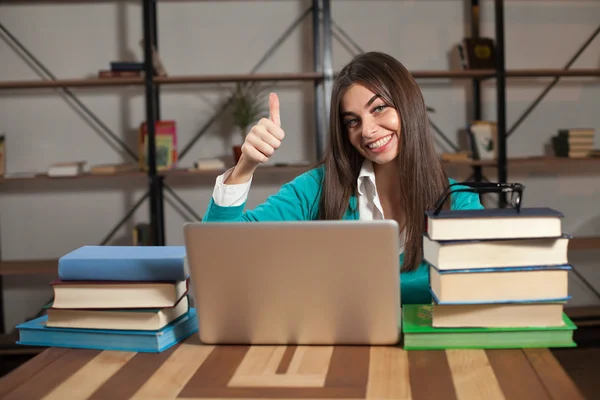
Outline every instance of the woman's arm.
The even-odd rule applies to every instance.
[[[479,194],[474,192],[462,191],[455,191],[461,189],[469,189],[469,186],[460,185],[456,185],[452,186],[451,201],[451,205],[450,209],[455,210],[469,210],[482,209],[484,208],[480,201]],[[456,180],[452,179],[448,179],[450,184],[455,184]]]
[[[322,178],[322,172],[320,168],[316,168],[302,174],[282,186],[277,193],[268,197],[266,201],[253,209],[244,211],[247,200],[245,193],[235,205],[221,205],[211,196],[207,210],[203,218],[203,222],[235,222],[250,221],[254,222],[265,221],[300,220],[312,220],[316,218]],[[244,190],[240,185],[239,189]]]

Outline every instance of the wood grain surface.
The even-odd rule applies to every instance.
[[[160,354],[50,348],[0,379],[0,398],[7,399],[308,399],[558,399],[583,399],[582,394],[548,349],[500,350],[458,350],[406,351],[398,347],[382,346],[208,346],[200,343],[197,334]]]

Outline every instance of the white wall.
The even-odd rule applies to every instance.
[[[81,245],[98,243],[145,190],[146,180],[118,178],[53,182],[18,182],[2,185],[0,200],[1,251],[3,259],[55,258]],[[159,51],[170,75],[247,73],[286,29],[310,4],[309,1],[214,1],[158,2]],[[110,2],[86,4],[25,4],[0,6],[0,22],[59,78],[91,77],[117,59],[142,60],[142,53],[137,41],[142,37],[141,6],[133,3]],[[129,161],[98,134],[98,127],[84,116],[57,90],[29,90],[25,91],[0,91],[0,131],[7,133],[7,173],[28,170],[44,171],[50,163],[83,159],[92,164]],[[448,69],[447,51],[465,35],[463,0],[403,1],[333,0],[332,17],[364,50],[383,50],[399,58],[409,69]],[[574,1],[506,1],[506,68],[561,68],[600,23],[600,2]],[[508,141],[509,156],[540,155],[544,150],[544,143],[561,127],[590,126],[600,130],[598,79],[566,78],[557,85]],[[598,204],[600,197],[599,174],[528,173],[521,171],[508,177],[526,184],[526,205],[547,205],[565,212],[564,229],[576,235],[600,235]],[[278,83],[286,141],[272,161],[314,160],[312,83]],[[143,87],[129,88],[79,88],[71,90],[107,125],[135,148],[137,126],[145,117]],[[176,119],[180,143],[186,143],[211,115],[219,100],[226,96],[228,84],[164,86],[162,90],[162,119]],[[468,81],[420,81],[427,104],[438,110],[432,120],[453,140],[465,124]],[[48,276],[4,277],[5,319],[8,329],[37,311],[51,295]],[[312,61],[311,16],[301,25],[257,72],[288,72],[311,71]],[[507,112],[509,128],[552,78],[509,80]],[[191,166],[196,158],[228,155],[227,124],[220,120],[182,160],[182,166]],[[213,180],[180,178],[167,182],[202,215],[210,196]],[[36,79],[40,77],[4,40],[0,40],[0,80]],[[281,176],[257,179],[248,202],[252,208],[293,176]],[[166,202],[167,244],[182,244],[182,217]],[[576,266],[600,287],[600,275],[594,267],[598,252],[579,252]],[[599,68],[600,38],[595,39],[572,68]],[[148,220],[147,202],[116,236],[116,243],[129,243],[132,224]],[[598,302],[574,276],[572,281],[573,305]],[[482,1],[482,34],[494,35],[493,1]],[[485,83],[484,108],[485,118],[496,118],[494,80]],[[333,58],[336,71],[352,58],[352,53],[334,39]],[[488,178],[496,179],[492,169]]]

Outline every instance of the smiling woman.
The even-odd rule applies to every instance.
[[[342,69],[333,87],[330,126],[331,145],[325,157],[325,174],[321,212],[325,219],[340,218],[340,209],[348,201],[357,176],[367,176],[370,185],[376,188],[376,203],[382,211],[379,218],[392,218],[398,222],[405,242],[405,255],[402,270],[411,271],[418,267],[424,226],[423,212],[434,203],[447,186],[449,182],[435,149],[432,135],[429,130],[427,112],[422,94],[415,80],[400,62],[388,54],[377,52],[369,52],[356,57]]]
[[[447,177],[435,149],[421,92],[414,79],[400,62],[385,53],[371,52],[357,56],[341,70],[333,86],[331,102],[329,144],[324,157],[319,166],[304,173],[282,187],[262,204],[251,210],[244,210],[253,175],[258,165],[265,162],[283,143],[285,136],[280,117],[280,104],[276,94],[271,93],[269,100],[270,117],[261,119],[249,132],[242,147],[242,155],[236,166],[218,177],[203,221],[362,220],[395,219],[399,224],[401,235],[399,257],[401,269],[401,294],[403,303],[430,303],[431,297],[428,287],[429,269],[422,257],[422,236],[424,229],[424,212],[432,207],[453,180]],[[470,192],[456,192],[448,200],[442,208],[463,209],[481,209],[478,194]]]

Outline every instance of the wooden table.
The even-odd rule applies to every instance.
[[[196,334],[161,354],[56,348],[49,348],[0,380],[0,399],[108,399],[149,398],[172,399],[190,398],[203,399],[245,398],[264,399],[318,398],[325,399],[511,399],[554,399],[567,400],[583,399],[582,395],[548,349],[496,350],[408,351],[395,347],[341,346],[332,347],[318,346],[207,346],[200,343]]]

